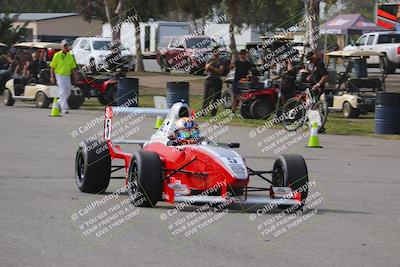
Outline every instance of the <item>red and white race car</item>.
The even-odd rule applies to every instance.
[[[266,204],[284,207],[303,204],[307,196],[308,190],[308,175],[306,163],[301,155],[281,155],[275,161],[272,170],[264,171],[257,171],[247,167],[243,158],[232,148],[239,147],[239,143],[218,144],[207,138],[201,137],[197,143],[186,145],[178,145],[170,140],[170,135],[176,121],[183,117],[190,117],[190,109],[186,103],[178,102],[169,109],[113,107],[109,106],[105,109],[104,139],[92,142],[81,142],[76,154],[75,171],[76,183],[80,191],[90,193],[102,193],[107,189],[112,173],[121,169],[125,170],[125,183],[131,202],[138,206],[155,207],[158,201],[165,201],[171,203],[179,202],[200,203],[221,203]],[[131,113],[159,116],[166,116],[162,125],[148,140],[112,140],[112,124],[114,114]],[[133,154],[121,151],[120,144],[141,144],[142,149]],[[269,185],[265,187],[250,187],[249,182],[251,176],[257,176],[266,181]],[[265,196],[247,196],[250,191],[266,191]],[[123,160],[124,165],[119,166],[114,164],[118,159]]]

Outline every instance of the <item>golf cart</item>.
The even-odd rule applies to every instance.
[[[334,51],[327,54],[328,59],[327,63],[330,79],[330,83],[335,86],[327,90],[325,94],[320,98],[326,100],[330,111],[342,112],[345,118],[353,118],[357,117],[361,114],[365,114],[374,111],[376,94],[377,92],[385,90],[385,82],[386,74],[384,74],[385,63],[385,55],[381,53],[373,51],[350,50]],[[368,71],[366,59],[370,57],[375,57],[379,58],[380,76],[373,77],[368,75]]]
[[[16,99],[35,101],[38,108],[48,108],[54,97],[59,97],[59,94],[57,86],[50,83],[50,70],[48,66],[48,62],[53,56],[55,51],[60,50],[60,44],[55,43],[35,42],[30,42],[28,43],[21,43],[13,46],[15,47],[28,57],[30,57],[33,52],[38,51],[42,54],[43,66],[40,71],[39,76],[34,80],[28,80],[25,78],[13,79],[8,80],[5,85],[5,89],[3,93],[4,97],[4,104],[7,106],[13,106]],[[73,86],[71,90],[71,94],[68,100],[68,104],[71,109],[78,109],[83,103],[85,99],[80,88]]]
[[[7,45],[0,43],[0,94],[2,94],[5,88],[5,84],[11,77],[11,75],[9,71],[9,64],[7,59],[5,55],[6,53]]]

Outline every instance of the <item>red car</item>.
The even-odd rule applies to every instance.
[[[189,117],[191,113],[186,103],[178,102],[169,109],[144,108],[106,107],[105,115],[104,140],[88,142],[81,142],[76,154],[75,175],[77,186],[81,192],[94,193],[104,192],[108,187],[111,175],[115,170],[125,169],[125,182],[130,200],[134,205],[144,207],[155,207],[158,201],[165,201],[171,203],[181,202],[192,203],[220,203],[267,204],[284,208],[304,203],[308,192],[308,175],[306,163],[301,155],[283,155],[276,159],[272,169],[267,171],[256,171],[247,166],[244,160],[233,148],[240,146],[236,143],[224,144],[218,144],[207,138],[199,138],[198,142],[187,145],[178,145],[171,141],[170,134],[177,120]],[[166,116],[162,126],[147,140],[112,140],[112,123],[114,115],[124,113],[130,115],[141,115]],[[141,144],[142,149],[132,154],[121,150],[120,144]],[[265,187],[251,187],[249,183],[252,176],[256,176],[266,181],[269,185]],[[252,191],[268,191],[264,196],[251,197],[247,194]],[[123,165],[116,164],[117,160],[123,160]],[[272,175],[268,179],[265,175]]]
[[[168,73],[171,69],[176,70],[183,70],[192,74],[201,74],[204,72],[204,68],[207,61],[212,58],[213,49],[218,48],[220,57],[225,67],[225,76],[229,69],[229,65],[231,57],[230,53],[226,50],[225,45],[222,45],[212,38],[205,36],[165,36],[163,40],[160,43],[157,53],[157,61],[163,71]]]

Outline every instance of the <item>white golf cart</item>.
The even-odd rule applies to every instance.
[[[327,54],[328,59],[327,63],[330,79],[330,90],[321,96],[321,99],[326,100],[330,111],[342,112],[345,118],[353,118],[357,117],[361,114],[365,114],[374,111],[376,94],[377,92],[385,90],[385,82],[386,74],[384,74],[384,61],[385,55],[381,53],[373,51],[366,51],[354,50],[346,51],[334,51]],[[368,68],[365,60],[370,57],[376,57],[379,59],[380,73],[374,76],[368,75]]]
[[[54,97],[59,97],[57,86],[50,83],[50,71],[47,64],[51,59],[55,52],[61,49],[60,44],[55,43],[37,42],[29,42],[27,43],[22,43],[14,45],[15,48],[23,50],[21,51],[30,56],[32,52],[37,51],[44,53],[43,57],[46,61],[45,68],[41,68],[39,76],[35,81],[28,81],[24,79],[11,79],[6,82],[5,89],[3,93],[4,97],[4,104],[7,106],[13,106],[16,100],[28,100],[35,101],[38,108],[48,108]],[[68,100],[69,107],[72,109],[78,109],[84,102],[85,98],[80,88],[73,86],[71,90],[71,94]]]

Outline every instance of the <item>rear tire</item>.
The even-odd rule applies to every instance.
[[[71,95],[68,99],[68,105],[70,109],[79,109],[81,107],[85,100],[85,96],[83,94],[81,95]]]
[[[128,193],[131,203],[139,207],[154,207],[162,197],[162,168],[161,161],[158,154],[154,152],[144,151],[137,151],[132,158],[129,170],[128,177],[129,184]]]
[[[74,91],[72,91],[70,96],[68,98],[68,105],[70,109],[79,109],[82,105],[84,101],[85,103],[85,95],[83,94],[81,89],[79,89],[80,93],[81,93],[80,95],[76,95]]]
[[[268,117],[273,111],[273,106],[264,98],[257,98],[251,103],[250,108],[250,113],[252,118],[257,119],[264,119]]]
[[[15,102],[15,100],[13,99],[11,91],[9,89],[5,89],[3,93],[4,99],[3,99],[5,106],[13,106]]]
[[[76,154],[75,165],[75,178],[78,189],[83,192],[90,193],[102,193],[106,190],[108,186],[110,181],[111,169],[111,157],[109,152],[107,142],[93,141],[91,142],[81,142],[78,149]]]
[[[273,168],[272,182],[274,186],[278,186],[289,187],[294,191],[302,187],[303,187],[300,194],[302,203],[303,205],[308,193],[308,185],[307,187],[308,179],[308,172],[306,164],[304,159],[302,156],[295,154],[287,154],[285,155],[281,155],[275,162]],[[279,208],[283,208],[285,209],[291,206],[286,205],[278,205]]]
[[[343,117],[348,118],[355,118],[360,116],[360,110],[352,107],[352,106],[349,102],[345,101],[342,108]]]
[[[242,103],[240,108],[240,112],[241,116],[245,119],[252,119],[252,117],[250,113],[250,107],[249,103]]]
[[[36,96],[36,106],[39,108],[48,108],[51,102],[50,98],[48,98],[46,94],[43,92],[38,92]]]
[[[396,64],[392,63],[386,56],[384,59],[385,69],[386,70],[384,70],[386,74],[395,74],[396,72]]]

